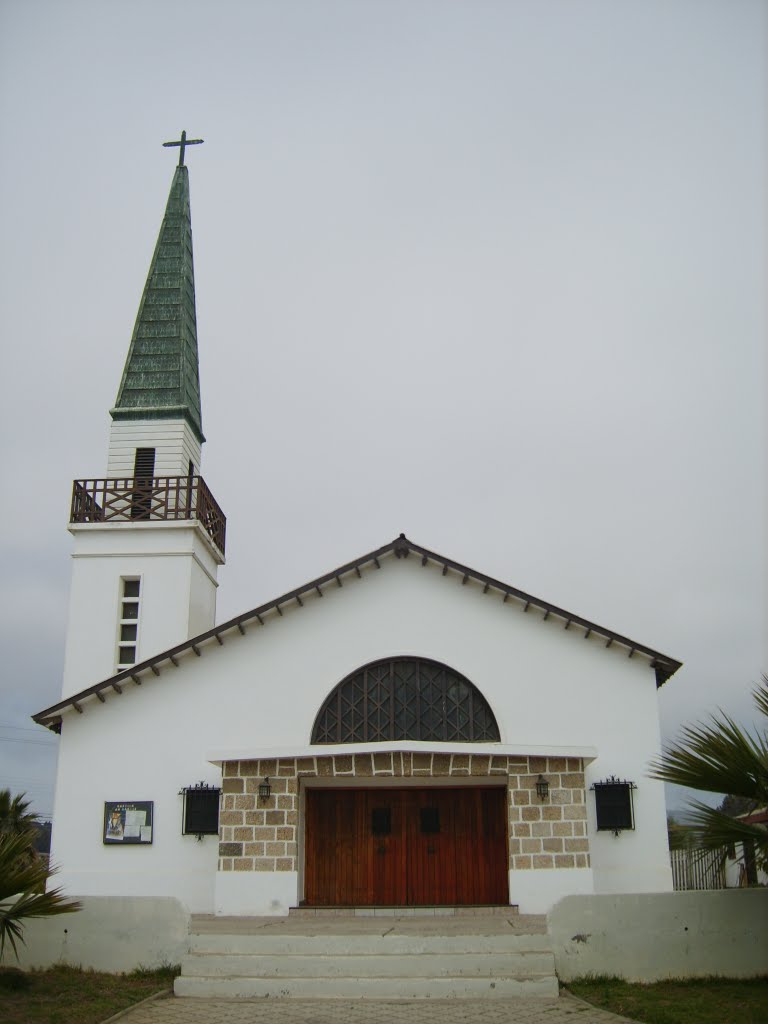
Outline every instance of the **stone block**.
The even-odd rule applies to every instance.
[[[293,841],[295,838],[295,828],[291,826],[285,826],[275,828],[275,836],[277,840],[288,841]]]
[[[286,812],[283,810],[271,810],[266,812],[265,817],[265,821],[267,825],[273,825],[277,826],[286,824],[285,816]]]
[[[252,827],[245,826],[241,827],[235,827],[234,830],[233,839],[240,842],[247,841],[252,841],[254,837],[254,830]]]
[[[548,760],[548,772],[565,772],[567,769],[567,758],[551,757]]]
[[[375,753],[373,756],[374,774],[392,774],[393,769],[391,752],[384,753]]]
[[[243,761],[239,762],[240,766],[240,770],[239,774],[244,777],[255,776],[259,776],[259,764],[258,760],[250,760],[248,761]]]
[[[512,856],[521,852],[521,840],[517,839],[510,839],[508,842],[509,851],[509,855]]]
[[[233,871],[252,871],[254,868],[254,860],[250,857],[238,857],[233,859]]]
[[[432,755],[428,753],[417,752],[412,754],[412,770],[415,771],[431,773],[432,769]]]
[[[276,828],[272,826],[263,826],[253,828],[253,839],[257,841],[275,841]]]
[[[234,798],[234,809],[246,811],[255,810],[256,808],[256,798],[251,795],[236,795]]]
[[[244,824],[255,826],[260,826],[264,824],[264,820],[265,811],[258,808],[257,810],[244,812]]]
[[[372,758],[370,754],[354,754],[354,772],[356,776],[365,777],[369,777],[373,775]]]
[[[519,855],[514,857],[514,868],[517,870],[528,870],[532,868],[532,859],[531,855]]]
[[[243,845],[243,856],[259,857],[263,856],[265,852],[265,843],[261,842],[248,842]]]
[[[571,836],[573,834],[574,822],[563,822],[559,821],[553,823],[552,833],[554,836],[567,837]]]
[[[219,845],[219,857],[240,857],[242,854],[242,843],[234,842],[221,842]]]
[[[575,867],[589,867],[590,863],[589,854],[577,853],[574,855],[575,859]]]
[[[334,774],[337,775],[351,774],[353,771],[353,759],[351,755],[337,755],[333,757],[333,766]]]
[[[254,870],[262,872],[266,871],[271,872],[275,870],[275,858],[264,857],[262,858],[258,858],[254,860]]]
[[[582,773],[566,773],[561,776],[561,787],[569,789],[584,789],[584,778]]]
[[[435,754],[433,757],[432,766],[433,774],[436,776],[446,776],[450,774],[450,768],[451,762],[450,755],[446,754]]]
[[[531,825],[531,835],[536,836],[543,837],[552,835],[552,823],[543,821],[539,822],[533,822]]]
[[[513,825],[513,835],[517,837],[531,837],[531,825],[528,823],[517,823]]]
[[[228,761],[223,763],[222,771],[222,775],[224,778],[236,776],[240,774],[239,769],[239,761]]]
[[[329,757],[321,757],[317,759],[317,775],[321,777],[331,777],[334,773],[334,768],[332,759]]]
[[[240,776],[235,778],[224,778],[222,782],[222,793],[242,793],[244,790],[244,780]]]
[[[567,758],[567,770],[570,772],[579,772],[583,771],[583,766],[581,758]]]
[[[265,845],[265,855],[268,857],[281,857],[285,856],[285,842],[275,842],[267,842]]]
[[[230,810],[228,811],[221,811],[219,817],[219,822],[220,826],[233,825],[231,826],[244,824],[244,812]]]
[[[469,774],[470,762],[469,755],[461,754],[453,754],[451,761],[451,774]]]
[[[558,855],[555,855],[555,868],[571,868],[575,867],[575,859],[573,855],[565,854]]]
[[[284,759],[280,758],[278,762],[278,770],[277,774],[280,776],[287,776],[285,777],[295,776],[296,772],[296,759]]]
[[[508,774],[508,765],[506,757],[498,756],[495,755],[491,757],[490,774]]]
[[[533,855],[533,869],[549,869],[553,868],[553,857],[549,854],[542,854],[538,855]]]
[[[563,818],[567,820],[586,820],[587,816],[587,811],[585,805],[574,805],[563,809]]]
[[[547,820],[551,820],[553,821],[562,819],[562,808],[558,806],[545,805],[542,809],[542,817]]]
[[[259,762],[259,773],[264,777],[272,778],[272,777],[277,775],[277,759],[261,759]]]
[[[275,864],[277,871],[294,871],[294,862],[292,858],[277,858]]]
[[[589,852],[589,841],[585,838],[576,838],[570,839],[566,838],[564,848],[565,852]]]
[[[529,772],[536,775],[541,774],[547,771],[547,757],[536,757],[529,757]]]
[[[489,774],[490,766],[490,755],[471,755],[471,774],[474,776],[486,776]]]
[[[546,838],[542,839],[542,851],[550,853],[563,853],[563,844],[564,840],[561,838],[554,837],[552,838]]]
[[[529,791],[520,789],[512,791],[512,801],[514,805],[530,805],[531,795]]]
[[[282,794],[277,796],[275,805],[276,809],[285,811],[294,809],[295,805],[295,800],[293,795]]]
[[[540,854],[542,851],[542,843],[544,840],[537,838],[531,838],[529,839],[524,839],[520,840],[521,846],[521,852],[527,854]]]
[[[523,806],[521,813],[523,821],[539,821],[541,818],[541,809],[536,806]]]

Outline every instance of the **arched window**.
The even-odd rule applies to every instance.
[[[324,702],[316,718],[311,739],[312,744],[328,744],[406,740],[468,742],[500,741],[499,729],[490,707],[478,689],[462,675],[445,665],[426,659],[410,657],[397,657],[371,663],[356,671],[337,685]]]

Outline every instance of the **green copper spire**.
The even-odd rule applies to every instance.
[[[201,443],[205,440],[202,431],[197,342],[193,259],[188,169],[181,163],[175,171],[166,209],[141,301],[115,406],[110,412],[114,420],[143,420],[186,419]]]

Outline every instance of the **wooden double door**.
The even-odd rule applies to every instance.
[[[508,903],[508,877],[506,789],[497,787],[416,789],[308,789],[306,795],[305,838],[305,901],[307,905],[364,906],[500,904]]]

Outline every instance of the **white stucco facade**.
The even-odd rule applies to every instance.
[[[131,578],[140,580],[141,598],[136,662],[142,660],[213,627],[215,618],[218,567],[224,559],[198,520],[69,524],[73,539],[71,586],[62,693],[65,697],[116,673],[122,579]]]
[[[510,600],[434,565],[387,555],[337,586],[270,612],[222,635],[223,645],[215,640],[159,666],[159,675],[143,673],[140,687],[128,680],[102,702],[92,698],[63,713],[52,856],[61,869],[60,880],[68,892],[87,895],[173,896],[192,912],[284,913],[301,899],[301,872],[222,874],[215,837],[181,836],[182,788],[200,781],[220,785],[222,761],[329,752],[309,745],[314,718],[327,694],[355,669],[378,659],[405,655],[433,659],[461,673],[481,691],[496,717],[500,732],[499,750],[551,757],[580,753],[585,763],[591,868],[510,872],[510,900],[524,912],[543,912],[566,894],[671,891],[663,785],[646,778],[646,765],[660,746],[655,676],[649,660],[581,629]],[[103,802],[120,800],[154,801],[153,845],[118,848],[102,845]],[[596,832],[590,784],[613,775],[634,781],[635,830],[615,835]],[[70,693],[93,679],[69,674]]]

